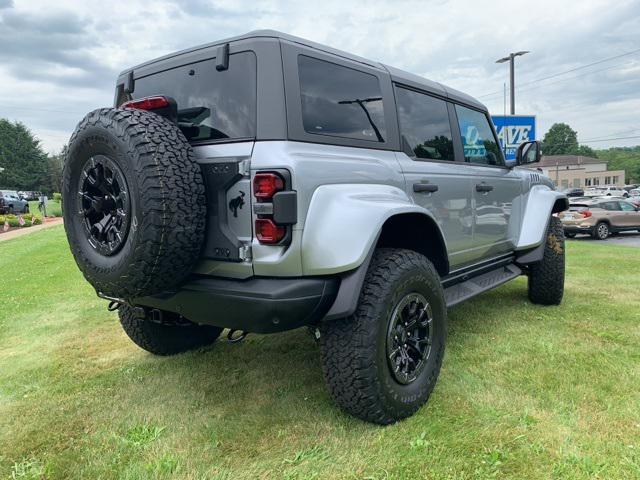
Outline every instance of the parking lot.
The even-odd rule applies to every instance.
[[[594,240],[590,235],[578,235],[573,239],[566,239],[570,241],[589,242],[599,244],[610,244],[636,247],[640,247],[640,233],[632,232],[622,232],[609,237],[605,240]]]

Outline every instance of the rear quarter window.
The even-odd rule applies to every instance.
[[[148,96],[159,95],[169,96],[176,100],[178,108],[178,121],[181,129],[189,141],[223,141],[256,138],[256,58],[254,52],[241,52],[229,56],[229,69],[221,71],[215,69],[215,58],[168,70],[137,79],[132,97],[136,99]]]
[[[307,133],[340,137],[375,142],[385,142],[386,134],[381,88],[377,76],[347,67],[303,55],[299,55],[298,64],[302,109],[303,128]]]

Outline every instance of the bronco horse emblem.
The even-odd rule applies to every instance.
[[[233,216],[237,218],[238,214],[238,209],[242,209],[242,207],[245,203],[244,196],[245,198],[245,192],[241,191],[239,191],[240,195],[232,199],[229,203],[229,209],[233,212]]]

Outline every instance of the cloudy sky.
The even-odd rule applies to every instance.
[[[416,73],[464,91],[481,99],[494,114],[503,113],[503,86],[508,76],[508,67],[493,62],[511,51],[528,50],[532,53],[517,59],[516,88],[517,113],[537,114],[539,138],[553,122],[567,122],[578,131],[580,140],[595,148],[640,144],[640,2],[636,0],[520,1],[441,0],[352,2],[348,0],[299,1],[192,0],[104,0],[100,1],[0,0],[0,116],[25,123],[41,139],[46,151],[55,152],[65,144],[73,128],[87,111],[112,104],[116,74],[126,67],[177,50],[261,28],[275,29],[320,42]]]

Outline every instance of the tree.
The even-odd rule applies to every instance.
[[[0,167],[4,170],[0,171],[0,187],[22,190],[47,190],[47,174],[48,170],[47,155],[42,149],[39,142],[24,124],[17,122],[11,122],[5,119],[0,119]]]
[[[61,153],[49,156],[47,164],[47,186],[46,191],[47,193],[60,192],[62,191],[62,173],[64,162],[64,155],[65,149],[63,149]]]
[[[579,147],[577,139],[577,132],[571,128],[568,124],[562,123],[554,123],[544,136],[542,143],[542,152],[546,155],[553,155],[574,154],[578,151]]]
[[[575,152],[571,152],[572,154],[589,157],[596,158],[598,158],[597,152],[595,150],[588,146],[584,145],[579,145],[579,146]]]
[[[554,123],[544,136],[542,143],[542,152],[546,155],[577,155],[597,158],[597,152],[587,145],[578,145],[577,132],[571,128],[568,124],[562,123]]]
[[[626,183],[640,183],[640,146],[636,146],[634,147],[615,147],[598,151],[598,158],[600,158],[607,161],[607,166],[608,170],[625,170]]]

